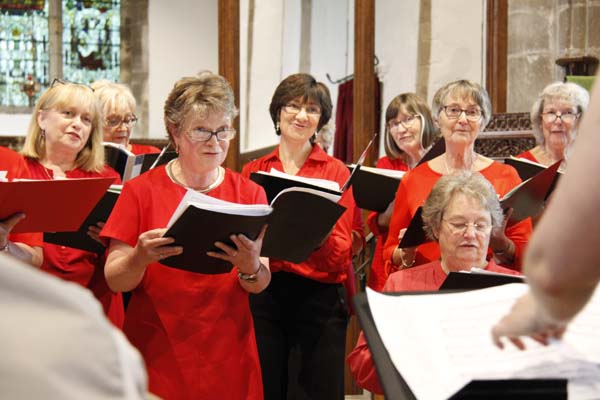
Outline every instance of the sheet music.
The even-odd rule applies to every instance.
[[[291,175],[273,168],[272,167],[268,174],[272,174],[271,175],[306,183],[325,188],[331,190],[335,191],[339,191],[340,187],[337,182],[325,179],[313,178],[304,177],[295,175]],[[265,173],[262,171],[256,171],[259,173]]]
[[[569,398],[586,399],[600,399],[600,370],[597,363],[600,355],[598,335],[593,334],[599,316],[588,313],[575,321],[563,341],[557,341],[546,348],[524,337],[528,350],[523,352],[511,345],[502,350],[496,348],[491,339],[491,327],[508,312],[515,300],[527,290],[527,285],[512,284],[461,293],[446,294],[391,296],[367,290],[369,304],[377,329],[394,364],[418,399],[443,399],[448,398],[474,379],[545,378],[569,378]]]

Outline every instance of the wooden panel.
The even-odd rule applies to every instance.
[[[355,0],[354,51],[354,74],[353,97],[353,153],[355,162],[373,135],[375,128],[379,122],[374,109],[375,88],[374,71],[374,54],[375,43],[374,39],[375,17],[375,0]],[[372,165],[376,159],[375,145],[373,146],[365,161],[365,165]]]
[[[491,99],[493,113],[502,113],[506,112],[507,106],[507,62],[508,0],[487,0],[487,40],[486,69],[486,88]]]
[[[240,23],[239,0],[219,0],[218,5],[218,38],[219,60],[219,74],[225,77],[230,83],[233,89],[237,105],[239,109],[240,60],[239,59],[239,27]],[[224,164],[227,167],[235,171],[240,171],[240,143],[239,134],[230,143],[228,154]],[[235,119],[233,126],[239,133],[239,119]]]

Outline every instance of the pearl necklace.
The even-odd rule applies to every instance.
[[[166,167],[166,171],[169,178],[176,184],[190,190],[193,190],[199,193],[204,193],[208,192],[212,190],[218,186],[223,182],[225,176],[225,172],[223,167],[219,166],[217,170],[218,174],[216,180],[208,186],[202,189],[196,189],[189,186],[178,180],[172,170],[172,166],[177,159],[172,159],[174,160],[169,161]]]

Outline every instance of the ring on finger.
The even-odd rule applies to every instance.
[[[234,251],[233,255],[232,253],[232,257],[236,257],[238,252],[237,251]]]

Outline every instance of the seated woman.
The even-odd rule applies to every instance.
[[[217,242],[220,251],[207,253],[237,266],[227,273],[210,275],[169,268],[159,264],[160,260],[185,251],[182,247],[173,245],[174,238],[164,237],[169,219],[186,193],[192,191],[223,200],[244,204],[265,204],[266,196],[261,186],[220,165],[225,161],[230,144],[236,133],[232,125],[237,112],[231,87],[224,78],[209,72],[203,72],[197,76],[179,79],[171,91],[164,105],[164,119],[167,133],[178,152],[178,157],[127,182],[101,234],[111,239],[105,273],[110,287],[116,291],[132,291],[123,331],[143,355],[148,371],[150,391],[163,399],[208,399],[218,394],[222,399],[263,399],[261,372],[249,302],[249,293],[259,293],[270,283],[270,270],[259,258],[264,232],[254,241],[241,234],[231,234],[232,246]],[[212,229],[207,225],[198,229]]]
[[[468,271],[472,268],[479,268],[489,271],[516,275],[520,273],[497,265],[493,260],[485,260],[492,230],[502,225],[503,217],[498,198],[492,185],[480,173],[466,171],[456,175],[448,175],[440,178],[433,188],[423,207],[423,215],[424,229],[430,238],[440,244],[441,259],[412,268],[398,271],[390,275],[383,289],[384,292],[416,291],[437,291],[449,272]],[[375,371],[370,352],[362,332],[356,346],[346,359],[359,386],[375,393],[383,393]]]
[[[384,140],[386,155],[379,159],[376,166],[380,168],[404,171],[414,168],[426,152],[438,137],[438,131],[435,126],[428,105],[414,93],[404,93],[393,98],[387,108],[385,116],[386,123]],[[393,200],[383,213],[371,212],[368,217],[367,223],[372,232],[377,236],[376,245],[373,256],[368,282],[368,286],[377,291],[381,291],[389,274],[386,270],[383,258],[383,247],[387,237],[388,230],[394,207]]]
[[[102,124],[103,140],[106,142],[111,142],[123,145],[128,150],[137,155],[151,153],[157,153],[161,150],[154,146],[129,143],[133,126],[137,123],[138,118],[135,114],[136,110],[136,100],[128,86],[106,80],[100,80],[91,84],[99,103],[100,110],[102,115]]]
[[[43,238],[41,233],[11,233],[12,229],[22,218],[27,217],[22,213],[17,213],[0,221],[0,253],[10,254],[12,256],[36,267],[40,267],[43,259],[42,247],[43,243]],[[0,147],[0,171],[6,172],[6,179],[10,181],[16,178],[28,178],[30,177],[27,165],[21,155],[5,147]]]
[[[548,166],[562,160],[562,167],[564,168],[576,137],[581,117],[587,108],[589,101],[589,93],[579,85],[572,83],[555,82],[545,87],[532,107],[531,114],[532,127],[537,146],[516,156]]]
[[[439,246],[435,243],[426,243],[414,248],[398,248],[399,243],[417,210],[424,202],[437,180],[446,175],[451,175],[465,171],[478,171],[493,185],[496,192],[502,197],[521,182],[515,168],[495,161],[475,152],[474,144],[479,134],[491,118],[491,105],[486,90],[476,82],[465,80],[459,80],[440,87],[434,96],[431,109],[434,121],[439,128],[445,144],[445,153],[419,166],[405,174],[400,183],[395,197],[393,214],[389,226],[388,236],[383,248],[383,256],[387,271],[423,264],[438,259],[440,253]],[[505,216],[505,222],[491,233],[490,249],[496,262],[502,265],[516,270],[520,269],[521,257],[532,230],[530,218],[506,227],[509,218]]]
[[[31,178],[47,180],[71,178],[88,178],[111,177],[115,178],[115,183],[120,183],[119,175],[104,163],[104,158],[97,103],[93,89],[87,85],[55,79],[50,87],[41,94],[34,109],[22,152],[28,166]],[[102,304],[108,317],[116,326],[121,327],[124,316],[122,295],[115,293],[108,288],[104,275],[105,255],[44,242],[42,270],[68,281],[75,282],[89,289]]]

